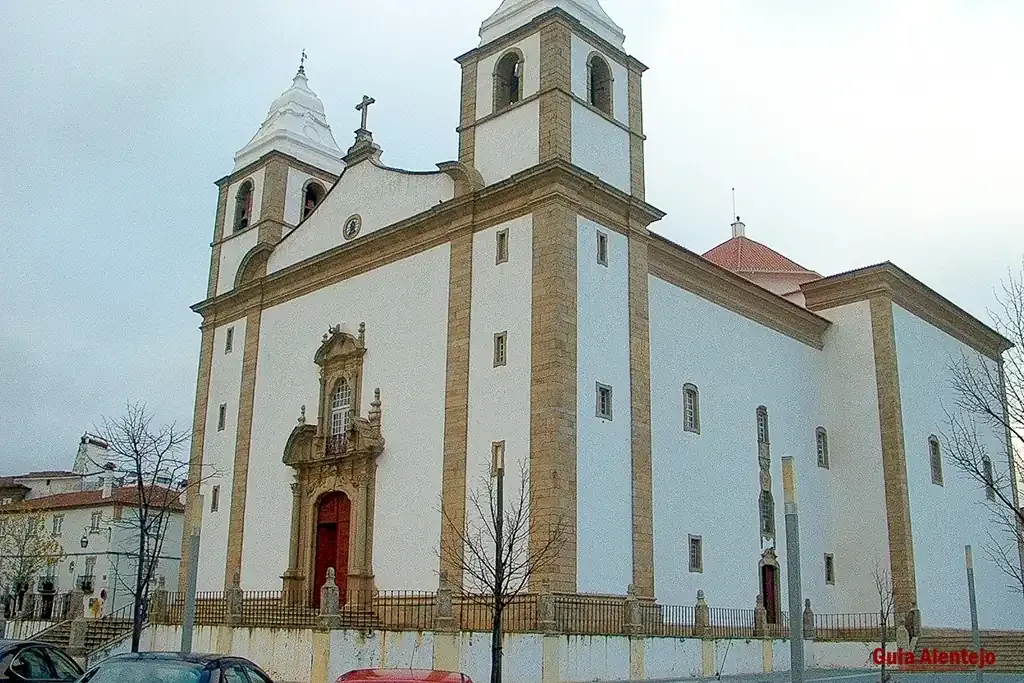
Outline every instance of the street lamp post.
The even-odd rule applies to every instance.
[[[503,486],[504,464],[504,442],[497,442],[492,447],[492,474],[496,479],[495,555],[495,577],[493,594],[494,606],[492,617],[492,656],[491,683],[501,683],[502,677],[502,650],[501,607],[502,590],[504,581],[503,534]]]

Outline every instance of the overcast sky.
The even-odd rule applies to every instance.
[[[105,415],[119,415],[125,400],[145,401],[160,421],[190,425],[198,358],[200,318],[188,309],[205,295],[218,178],[231,172],[233,155],[257,131],[271,101],[289,86],[304,47],[310,85],[322,98],[339,145],[348,147],[359,121],[353,108],[364,92],[378,99],[369,122],[387,164],[422,170],[456,157],[460,71],[453,58],[478,45],[478,24],[496,8],[498,0],[276,0],[98,1],[1,0],[0,10],[0,364],[0,473],[70,466],[79,436]],[[1023,254],[1024,108],[1020,71],[1024,61],[1024,4],[1016,0],[713,0],[603,0],[604,9],[626,30],[628,51],[650,67],[644,80],[648,201],[669,214],[653,229],[700,253],[729,237],[732,186],[749,236],[826,275],[889,259],[985,320],[994,285]]]

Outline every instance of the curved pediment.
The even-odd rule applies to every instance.
[[[322,338],[322,342],[315,355],[314,360],[321,368],[335,359],[351,357],[361,357],[365,352],[365,323],[360,323],[359,332],[357,337],[343,331],[340,324],[329,328]]]

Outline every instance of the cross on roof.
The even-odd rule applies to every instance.
[[[367,130],[367,119],[369,106],[375,103],[375,99],[364,95],[360,104],[356,105],[355,109],[361,112],[361,130]]]

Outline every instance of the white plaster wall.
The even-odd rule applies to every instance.
[[[630,680],[630,662],[629,639],[625,637],[599,636],[567,636],[560,639],[558,656],[560,668],[560,681],[595,681]]]
[[[764,671],[763,640],[746,640],[734,639],[716,641],[715,671],[724,675],[736,675],[754,673],[760,673]]]
[[[631,190],[629,133],[578,102],[572,101],[572,160],[574,164],[596,175],[606,182],[627,193]]]
[[[702,647],[700,639],[649,638],[644,641],[644,655],[645,677],[649,679],[667,679],[700,677],[702,673]]]
[[[1006,588],[1009,580],[986,557],[982,547],[990,542],[986,532],[998,533],[992,524],[983,487],[959,472],[954,466],[943,433],[948,433],[945,411],[955,412],[956,392],[951,389],[949,367],[965,353],[974,363],[975,352],[950,336],[894,304],[893,311],[898,361],[911,518],[917,579],[918,602],[924,625],[970,627],[969,607],[965,583],[964,546],[970,544],[974,548],[979,622],[980,628],[1024,628],[1019,598]],[[999,435],[979,423],[978,433],[986,451],[991,457],[996,479],[1006,480],[1009,468]],[[937,435],[943,448],[943,486],[931,484],[928,436]],[[997,372],[994,361],[986,361],[993,373]]]
[[[819,312],[833,323],[825,337],[823,387],[823,423],[828,432],[830,469],[813,468],[822,486],[822,495],[812,502],[801,496],[801,536],[805,547],[812,518],[828,521],[814,533],[820,540],[812,565],[813,609],[817,612],[873,612],[877,596],[873,574],[875,563],[889,567],[887,519],[884,491],[877,389],[869,303],[862,301]],[[835,559],[836,585],[826,586],[823,573],[823,553],[832,553]]]
[[[198,591],[223,591],[233,477],[234,454],[236,442],[237,415],[241,384],[242,365],[245,343],[246,317],[215,328],[203,452],[204,476],[208,479],[199,487],[204,496],[197,584]],[[217,431],[218,410],[221,403],[227,403],[227,419],[224,431]],[[218,512],[210,512],[213,486],[220,486]],[[227,331],[234,327],[232,353],[224,353]]]
[[[483,493],[489,476],[492,442],[505,440],[505,482],[506,500],[511,504],[517,499],[521,481],[520,464],[529,464],[530,434],[531,332],[532,314],[532,216],[528,215],[474,234],[473,247],[469,385],[467,479],[467,513],[472,514],[473,508],[468,502],[470,492]],[[507,366],[493,367],[493,334],[507,331]],[[507,263],[495,264],[497,231],[506,229],[509,234],[509,257]],[[481,520],[469,518],[474,524]]]
[[[579,592],[623,594],[632,582],[631,401],[629,353],[628,280],[628,243],[626,237],[586,219],[577,218],[577,275],[577,583]],[[596,383],[612,386],[613,419],[609,421],[596,417]],[[597,263],[597,230],[608,236],[608,266]]]
[[[306,182],[315,177],[310,174],[294,168],[289,168],[287,176],[284,215],[284,221],[293,226],[297,225],[302,218],[303,190]],[[330,189],[329,185],[321,180],[316,180],[324,187],[325,191]]]
[[[423,212],[454,196],[454,181],[442,172],[424,173],[408,173],[381,167],[368,160],[346,169],[315,212],[298,228],[289,233],[278,245],[270,256],[267,273],[274,272],[348,242],[360,239],[378,230]],[[353,240],[345,240],[342,235],[343,227],[348,218],[356,213],[363,219],[360,231]]]
[[[366,668],[421,669],[432,669],[434,638],[433,632],[332,631],[330,635],[330,655],[327,680],[332,681],[352,670]]]
[[[506,634],[502,640],[502,666],[503,680],[512,681],[541,681],[542,646],[543,636],[536,634]],[[460,633],[461,672],[469,676],[474,683],[490,680],[491,640],[489,633]]]
[[[593,52],[599,53],[607,62],[611,68],[613,79],[613,117],[618,121],[629,126],[628,89],[628,70],[618,62],[609,57],[607,53],[595,48],[577,35],[573,34],[571,40],[572,61],[571,84],[573,94],[585,101],[589,101],[588,94],[588,71],[587,60]]]
[[[376,586],[383,590],[435,590],[436,553],[440,531],[439,499],[441,483],[450,246],[445,244],[269,309],[263,312],[256,380],[243,553],[242,588],[249,590],[280,590],[280,575],[286,570],[290,521],[292,471],[281,462],[286,440],[296,424],[300,406],[306,405],[308,422],[316,421],[319,396],[318,368],[312,359],[328,326],[343,323],[345,331],[356,335],[359,323],[366,321],[366,348],[360,411],[366,416],[375,388],[381,388],[383,432],[387,447],[378,460],[374,529],[374,566]]]
[[[539,163],[539,100],[534,100],[512,108],[508,112],[477,126],[475,136],[475,166],[481,174],[486,185],[494,184]]]
[[[476,100],[477,104],[476,119],[478,120],[494,112],[494,73],[498,60],[514,48],[522,52],[524,60],[521,100],[535,95],[539,90],[540,84],[540,33],[534,33],[507,49],[489,56],[478,63],[477,86]]]
[[[239,266],[245,256],[258,243],[258,229],[250,229],[230,237],[221,244],[216,294],[222,294],[233,289]]]
[[[233,628],[201,625],[195,627],[193,634],[193,652],[205,652],[227,654],[245,658],[255,663],[275,681],[309,681],[313,654],[313,629]],[[179,652],[181,643],[181,626],[150,625],[143,634],[142,651]],[[231,631],[230,641],[218,636],[218,631]],[[230,652],[221,652],[223,642],[231,642]],[[333,631],[332,635],[347,632]]]
[[[758,514],[759,479],[756,408],[764,404],[769,410],[772,473],[777,549],[780,565],[780,607],[785,610],[787,601],[781,461],[784,456],[794,456],[801,504],[801,544],[807,561],[802,568],[805,596],[816,597],[810,589],[819,570],[820,527],[812,501],[835,492],[823,490],[817,471],[813,434],[822,420],[821,395],[822,354],[817,350],[651,276],[650,281],[653,507],[656,597],[664,604],[693,604],[697,590],[704,589],[709,604],[719,607],[752,608],[760,589],[759,562],[763,551]],[[700,394],[700,435],[682,431],[681,415],[682,388],[685,383],[697,384]],[[703,537],[703,574],[688,571],[688,537],[691,533]]]
[[[877,643],[825,642],[805,641],[805,663],[808,668],[831,669],[873,669],[877,667],[872,660],[872,652],[881,645]],[[789,641],[775,641],[774,655],[776,663],[775,670],[783,670],[778,662],[781,655],[786,658],[785,669],[789,669]]]

